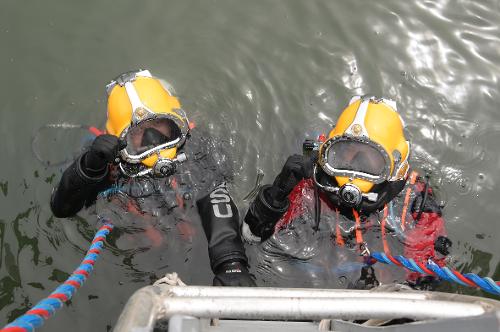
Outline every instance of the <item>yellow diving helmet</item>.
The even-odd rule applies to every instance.
[[[185,113],[181,108],[179,100],[173,95],[165,82],[153,77],[148,70],[138,70],[121,74],[106,86],[108,98],[107,103],[107,116],[106,129],[107,133],[116,136],[127,143],[126,147],[120,151],[121,161],[119,165],[121,170],[125,175],[133,177],[149,174],[160,176],[167,176],[173,173],[178,163],[183,162],[186,158],[184,154],[178,154],[178,150],[184,143],[189,133],[189,123]]]
[[[372,191],[375,185],[386,181],[393,182],[406,179],[409,168],[408,159],[410,150],[410,146],[404,135],[404,122],[397,111],[396,102],[389,99],[361,96],[356,96],[351,99],[348,106],[341,114],[336,125],[329,134],[327,139],[320,147],[319,151],[318,164],[322,171],[335,180],[336,185],[324,185],[317,179],[318,167],[314,167],[314,180],[319,187],[329,192],[336,193],[344,204],[355,207],[359,205],[363,199],[373,202],[377,201],[378,193]]]

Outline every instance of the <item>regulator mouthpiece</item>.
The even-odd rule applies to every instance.
[[[184,153],[180,153],[176,158],[172,159],[164,159],[162,158],[157,161],[153,168],[153,174],[157,176],[167,177],[172,175],[174,174],[176,170],[178,165],[186,161],[187,159],[186,155]]]
[[[346,205],[350,207],[356,207],[360,205],[362,201],[363,196],[361,191],[357,186],[350,184],[345,184],[339,189],[338,194],[342,202]]]

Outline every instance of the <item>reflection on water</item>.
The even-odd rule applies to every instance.
[[[37,130],[48,123],[103,124],[105,117],[104,84],[124,70],[146,66],[172,83],[195,123],[231,143],[236,174],[230,189],[244,216],[248,202],[243,200],[263,174],[262,183],[271,182],[288,155],[300,151],[303,139],[329,130],[351,95],[368,93],[396,99],[412,140],[414,167],[432,172],[432,182],[439,186],[449,234],[454,243],[450,264],[460,270],[500,279],[499,248],[496,235],[500,233],[498,196],[499,136],[500,46],[499,39],[500,5],[498,1],[392,1],[375,2],[357,1],[257,2],[221,0],[202,2],[188,0],[140,4],[131,0],[122,1],[120,7],[95,1],[65,3],[49,0],[37,3],[14,1],[4,3],[0,16],[0,43],[5,46],[0,55],[3,73],[0,83],[2,141],[0,151],[3,160],[0,178],[0,242],[0,324],[4,324],[48,294],[77,266],[95,231],[95,215],[88,211],[69,219],[53,219],[48,206],[51,187],[58,181],[63,166],[43,165],[31,152],[31,143]],[[141,244],[118,250],[124,235],[112,237],[92,276],[68,306],[46,323],[46,331],[85,330],[110,330],[130,293],[166,272],[184,269],[190,275],[180,275],[188,283],[209,283],[212,277],[209,269],[189,269],[189,248],[179,248],[175,259],[166,260],[158,250],[158,260],[141,261]],[[285,278],[287,285],[309,283],[321,270],[337,276],[334,287],[346,287],[353,281],[344,276],[356,265],[335,265],[327,259],[313,266],[306,261],[281,262],[261,269],[251,267],[261,285],[272,283],[273,273]],[[38,141],[38,152],[51,159],[74,155],[81,142],[61,134]],[[485,295],[479,291],[444,284],[442,290]],[[297,281],[289,271],[308,271],[313,277]]]

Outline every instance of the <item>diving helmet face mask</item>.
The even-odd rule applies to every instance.
[[[396,103],[392,100],[358,96],[352,98],[349,105],[338,120],[343,122],[339,124],[332,131],[328,140],[321,146],[317,165],[315,166],[313,178],[317,186],[328,192],[336,194],[342,203],[351,207],[358,207],[364,199],[376,203],[379,194],[370,191],[372,187],[385,181],[397,181],[407,177],[408,169],[409,142],[405,139],[402,129],[404,125],[401,117],[397,114]],[[318,176],[318,165],[324,173],[342,184],[336,186],[322,182]]]
[[[327,140],[324,144],[319,162],[325,172],[331,176],[342,176],[363,179],[375,183],[380,183],[388,179],[390,172],[390,159],[383,147],[369,140],[350,136],[343,136]]]
[[[168,176],[174,173],[177,165],[186,160],[185,154],[169,154],[168,158],[164,156],[166,151],[179,148],[184,144],[189,132],[189,123],[186,115],[182,109],[176,108],[163,112],[155,112],[143,103],[133,83],[140,78],[153,78],[148,69],[124,73],[105,87],[109,96],[116,86],[124,87],[132,109],[131,123],[121,131],[119,138],[127,143],[126,147],[120,151],[121,160],[119,166],[122,172],[129,177],[141,176],[151,174],[158,176]],[[156,160],[151,167],[144,165],[144,160],[156,155]],[[171,96],[169,89],[160,81],[165,91]]]

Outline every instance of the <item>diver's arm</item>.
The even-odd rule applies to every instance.
[[[255,240],[265,240],[273,234],[275,224],[283,215],[288,210],[289,204],[288,196],[293,189],[302,179],[310,177],[312,167],[310,158],[299,155],[292,155],[287,160],[283,168],[274,181],[272,185],[263,186],[255,200],[251,204],[245,218],[243,228],[244,235],[247,240],[254,241],[250,238],[253,234]],[[247,229],[249,229],[252,234],[248,234]]]
[[[82,164],[86,154],[81,154],[64,172],[59,183],[52,193],[50,204],[54,216],[61,218],[73,216],[81,210],[85,204],[94,201],[97,195],[98,190],[103,189],[108,185],[107,181],[108,169],[106,168],[99,173],[88,174],[83,170],[84,166]]]
[[[411,208],[411,213],[415,222],[414,227],[410,228],[405,231],[405,246],[404,253],[405,257],[413,259],[420,262],[426,262],[429,257],[431,259],[440,266],[444,266],[446,257],[449,255],[452,244],[452,241],[448,239],[445,227],[445,221],[442,215],[441,207],[437,203],[432,194],[432,190],[430,189],[425,201],[424,202],[422,193],[416,196]],[[408,273],[407,280],[417,288],[426,288],[431,289],[435,286],[436,278],[428,276],[424,277],[416,273]]]
[[[208,248],[211,266],[212,270],[215,275],[213,282],[214,286],[256,286],[248,271],[247,264],[247,259],[239,230],[239,218],[238,211],[226,188],[224,183],[217,187],[208,195],[197,201],[198,209],[201,217],[202,223],[208,242]]]
[[[265,185],[260,190],[255,200],[251,203],[244,220],[243,231],[245,238],[249,241],[254,242],[263,241],[269,238],[274,233],[274,227],[278,221],[288,209],[289,205],[289,201],[286,196],[284,199],[280,200],[273,196],[275,192],[272,185]],[[252,233],[248,234],[247,228]]]
[[[227,190],[225,184],[222,184],[217,187],[208,195],[197,201],[197,206],[208,242],[208,248],[212,270],[215,271],[220,264],[229,260],[240,260],[246,264],[247,260],[239,229],[239,216],[237,208]]]
[[[415,221],[415,229],[420,232],[425,232],[434,242],[433,250],[435,255],[439,257],[447,256],[452,245],[452,241],[447,238],[447,234],[445,226],[445,221],[442,215],[442,208],[436,201],[435,197],[434,197],[432,188],[427,188],[427,195],[424,195],[423,191],[418,194],[414,200],[411,209],[412,216]]]
[[[59,183],[53,192],[50,203],[53,214],[57,217],[68,217],[73,215],[80,211],[85,204],[89,204],[94,201],[99,190],[102,190],[110,184],[107,182],[108,168],[109,163],[113,162],[118,154],[121,144],[116,136],[105,134],[97,137],[93,142],[89,150],[78,157],[72,165],[65,170]]]

